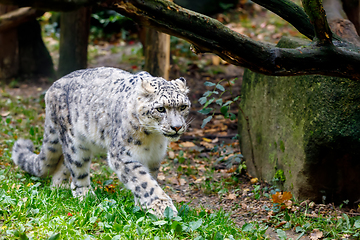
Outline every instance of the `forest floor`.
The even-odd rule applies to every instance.
[[[223,102],[240,95],[242,78],[244,72],[243,68],[227,64],[216,56],[209,54],[198,56],[191,55],[187,49],[190,45],[179,40],[172,52],[171,78],[185,77],[190,90],[189,96],[192,103],[191,117],[193,120],[189,129],[179,141],[170,144],[167,158],[163,163],[159,173],[158,180],[172,199],[179,203],[187,203],[192,207],[198,209],[204,209],[209,212],[221,209],[229,213],[238,226],[244,230],[244,226],[252,222],[259,222],[268,226],[266,236],[270,239],[350,239],[354,232],[358,232],[358,227],[351,232],[345,225],[348,221],[352,221],[350,225],[354,226],[358,219],[348,220],[360,215],[356,209],[349,209],[331,204],[318,204],[308,201],[300,202],[286,196],[269,183],[259,181],[244,170],[244,163],[230,161],[231,157],[237,156],[241,157],[241,151],[236,137],[237,133],[237,120],[226,119],[217,111],[214,118],[205,127],[201,128],[205,116],[197,112],[203,108],[198,99],[208,90],[213,90],[214,86],[204,86],[205,81],[216,83],[223,80],[222,85],[228,90],[231,86],[232,92],[228,91],[222,96]],[[90,57],[89,67],[106,66],[111,66],[134,72],[141,70],[143,62],[140,43],[134,42],[124,44],[120,42],[110,44],[104,41],[89,47]],[[290,26],[285,24],[279,27],[276,20],[265,15],[264,17],[246,21],[247,26],[228,23],[229,27],[255,39],[275,42],[286,32],[291,35],[296,35],[295,30]],[[45,79],[34,86],[31,82],[16,84],[16,88],[7,86],[2,90],[14,96],[31,97],[39,97],[51,84]],[[226,21],[227,15],[217,15],[220,20]],[[47,44],[57,44],[50,37]],[[51,53],[56,62],[56,50]],[[236,78],[235,85],[227,83]],[[98,170],[98,165],[94,164],[91,169]],[[6,117],[7,112],[0,112],[1,116]],[[237,116],[236,107],[232,112]]]

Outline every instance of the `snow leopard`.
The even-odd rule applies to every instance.
[[[83,198],[89,192],[93,193],[90,183],[90,167],[91,159],[95,154],[107,154],[107,162],[111,169],[116,172],[119,179],[134,195],[135,203],[161,217],[167,207],[171,208],[176,216],[177,210],[171,199],[163,190],[156,181],[161,161],[165,156],[169,141],[177,141],[186,130],[189,124],[187,120],[191,104],[187,95],[189,90],[183,77],[174,80],[168,81],[160,77],[154,77],[144,71],[134,74],[115,68],[101,67],[99,68],[77,70],[55,81],[47,91],[45,97],[45,119],[43,143],[39,154],[34,153],[33,143],[29,140],[20,139],[14,143],[12,154],[12,158],[15,164],[32,175],[40,177],[52,176],[52,186],[59,187],[71,183],[70,186],[73,196]]]

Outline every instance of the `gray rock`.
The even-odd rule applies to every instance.
[[[243,78],[241,108],[248,119],[248,126],[243,114],[239,110],[239,128],[241,149],[246,161],[250,175],[275,183],[284,190],[291,191],[296,198],[303,199],[308,199],[318,202],[322,201],[340,203],[348,199],[352,204],[360,199],[360,82],[347,79],[314,75],[309,76],[281,77],[266,76],[246,70]]]

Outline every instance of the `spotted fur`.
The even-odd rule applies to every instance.
[[[177,140],[187,127],[186,119],[189,112],[190,102],[187,96],[188,91],[184,77],[170,81],[154,77],[144,71],[134,75],[118,69],[103,67],[76,71],[58,80],[50,87],[45,96],[46,108],[46,113],[43,145],[39,155],[33,153],[33,145],[31,141],[21,139],[16,142],[13,148],[13,161],[23,169],[33,175],[41,177],[52,175],[53,185],[60,186],[67,182],[71,176],[71,189],[74,197],[83,197],[91,190],[90,181],[90,165],[92,155],[106,152],[108,164],[117,174],[126,187],[132,191],[135,197],[135,202],[145,208],[151,209],[156,215],[162,215],[166,207],[172,208],[175,213],[177,212],[171,200],[160,187],[155,179],[161,162],[165,155],[168,142]]]

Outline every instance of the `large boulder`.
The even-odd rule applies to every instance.
[[[360,199],[360,82],[342,78],[313,75],[309,76],[283,77],[266,76],[246,70],[244,76],[242,86],[242,96],[239,114],[239,129],[241,150],[245,158],[250,174],[259,178],[276,184],[284,190],[291,191],[296,198],[303,199],[308,199],[319,202],[330,202],[341,203],[348,199],[352,204]],[[295,47],[294,42],[288,42],[280,46]]]

